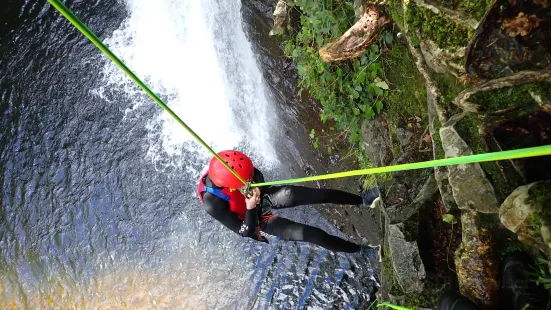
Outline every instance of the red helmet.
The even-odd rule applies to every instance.
[[[246,181],[253,178],[254,168],[252,161],[247,156],[240,152],[233,150],[228,150],[217,153],[232,169]],[[210,160],[209,167],[209,175],[214,184],[221,187],[238,188],[242,187],[244,184],[215,157]]]

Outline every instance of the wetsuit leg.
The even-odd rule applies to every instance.
[[[298,186],[272,186],[262,191],[267,196],[271,202],[273,208],[280,209],[303,205],[326,203],[340,204],[357,205],[362,204],[362,199],[360,196],[339,190],[314,188]]]
[[[263,224],[261,229],[268,234],[281,237],[284,240],[309,242],[320,246],[332,251],[353,253],[360,250],[360,246],[356,244],[335,236],[330,235],[321,229],[311,226],[295,222],[278,216],[274,216],[268,220]]]

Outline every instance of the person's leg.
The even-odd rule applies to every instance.
[[[313,188],[298,186],[273,186],[265,189],[263,192],[265,200],[267,198],[271,203],[272,207],[277,209],[286,208],[302,205],[326,203],[356,205],[362,205],[362,197],[354,194],[338,190]]]
[[[262,226],[262,230],[268,234],[281,237],[283,240],[294,241],[300,241],[309,242],[320,246],[332,251],[353,253],[359,251],[361,247],[356,244],[335,236],[330,235],[321,229],[311,226],[295,222],[278,216],[274,216],[268,220]]]
[[[458,292],[451,289],[446,291],[440,296],[436,309],[439,310],[478,310],[479,308],[470,300],[466,297],[462,295]]]
[[[527,254],[518,250],[507,255],[503,260],[500,267],[500,286],[499,290],[500,300],[500,309],[509,310],[515,310],[532,309],[536,310],[543,309],[547,309],[546,304],[550,298],[549,294],[546,290],[539,286],[525,272],[536,269],[536,264],[532,258]]]

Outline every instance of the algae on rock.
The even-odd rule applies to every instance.
[[[504,201],[500,208],[499,214],[502,224],[517,235],[519,240],[539,250],[546,254],[549,260],[551,260],[551,237],[550,233],[551,227],[551,180],[546,181],[535,182],[518,188]]]

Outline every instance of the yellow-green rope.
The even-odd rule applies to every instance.
[[[301,178],[252,184],[250,185],[255,187],[313,181],[354,176],[393,172],[400,171],[454,165],[493,161],[505,160],[532,157],[551,155],[551,145],[545,146],[533,147],[514,150],[489,153],[457,157],[413,163],[403,164],[391,166],[357,170],[314,176]]]

